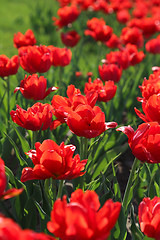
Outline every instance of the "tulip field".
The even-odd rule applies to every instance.
[[[6,1],[2,0],[0,12],[0,30],[1,34],[0,45],[0,184],[0,240],[132,240],[160,240],[160,60],[160,0],[66,0]]]

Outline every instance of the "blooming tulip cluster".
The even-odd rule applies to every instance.
[[[9,58],[5,54],[0,55],[0,77],[8,80],[1,89],[6,88],[6,92],[1,94],[0,105],[3,111],[2,118],[8,112],[8,127],[11,117],[13,128],[7,127],[7,138],[13,146],[11,158],[16,155],[20,163],[20,168],[15,164],[12,171],[8,169],[6,175],[4,162],[0,157],[0,202],[22,193],[15,202],[15,208],[12,215],[10,208],[12,202],[7,204],[6,212],[10,218],[4,217],[0,212],[0,239],[6,240],[10,239],[53,240],[57,239],[66,240],[105,240],[113,238],[123,240],[127,237],[126,221],[135,192],[135,186],[144,176],[149,175],[139,188],[145,197],[139,205],[138,214],[131,214],[132,222],[131,232],[140,227],[142,234],[160,240],[160,197],[150,198],[152,187],[156,178],[156,194],[159,190],[159,183],[156,174],[160,161],[160,67],[153,67],[153,73],[139,86],[142,96],[136,99],[142,104],[142,112],[135,107],[135,111],[139,118],[144,121],[135,131],[130,125],[118,127],[117,130],[127,135],[129,147],[136,158],[123,196],[116,177],[120,170],[116,162],[120,149],[114,142],[118,134],[120,135],[119,144],[122,136],[115,131],[109,137],[110,131],[105,131],[117,127],[117,122],[106,122],[106,117],[115,120],[112,114],[116,112],[116,121],[131,122],[126,112],[129,108],[128,98],[131,90],[126,88],[132,86],[131,92],[135,92],[138,76],[135,83],[129,81],[134,81],[135,68],[150,54],[160,54],[160,0],[154,0],[108,0],[57,0],[55,4],[60,4],[56,15],[52,17],[54,27],[62,45],[36,45],[37,40],[32,30],[28,29],[24,34],[18,32],[14,35],[13,42],[18,54]],[[15,75],[16,86],[12,87],[15,95],[9,96],[10,86],[8,76]],[[34,219],[29,214],[33,211],[36,221],[34,228],[50,234],[38,233],[28,228]],[[6,140],[3,133],[0,146],[3,157]],[[120,26],[115,29],[109,25],[114,17]],[[83,51],[92,54],[96,52],[97,56],[90,59],[87,55],[83,56]],[[139,226],[134,224],[133,217],[139,218]],[[13,101],[16,105],[16,109],[9,111]],[[113,229],[121,213],[120,220],[116,226],[116,233]],[[140,229],[134,235],[135,240],[140,233]],[[138,163],[144,166],[142,174]],[[14,130],[18,137],[15,141]],[[22,71],[17,74],[20,65]],[[25,188],[16,189],[21,185]],[[101,11],[104,17],[99,17]],[[144,186],[148,182],[150,187]],[[86,45],[90,43],[91,49]],[[92,62],[96,59],[96,65]],[[85,69],[89,66],[93,69]],[[13,220],[17,220],[20,226]],[[59,90],[58,95],[54,93]],[[24,137],[21,132],[25,132]],[[117,200],[122,202],[112,202]]]

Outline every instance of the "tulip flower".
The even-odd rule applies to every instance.
[[[108,48],[120,48],[121,44],[121,41],[119,37],[113,33],[110,38],[110,39],[105,42],[107,43],[105,43]]]
[[[141,30],[135,27],[129,28],[130,27],[126,27],[122,29],[122,32],[120,38],[125,45],[128,43],[136,45],[139,49],[140,48],[143,46],[144,39],[143,41],[143,36]]]
[[[98,97],[97,101],[101,101],[105,102],[109,101],[114,97],[116,93],[117,87],[114,83],[114,81],[106,81],[104,86],[103,83],[100,79],[97,78],[97,79],[93,81],[93,83],[91,82],[91,78],[89,78],[88,83],[85,83],[85,87],[84,92],[86,94],[90,92],[93,92],[94,91],[98,93]]]
[[[21,80],[20,87],[15,87],[14,93],[15,93],[19,90],[20,90],[22,94],[26,99],[41,100],[42,100],[47,96],[53,91],[55,91],[59,88],[57,87],[50,87],[46,92],[47,83],[47,79],[42,76],[38,77],[37,73],[32,75],[29,75],[28,78],[26,74],[25,77],[22,81]]]
[[[70,49],[65,48],[61,48],[55,47],[51,45],[47,47],[50,49],[51,53],[51,61],[52,65],[56,67],[59,66],[64,67],[70,64],[72,56],[72,53]]]
[[[92,18],[92,19],[87,21],[87,25],[88,29],[84,32],[87,37],[88,35],[92,37],[97,41],[100,41],[105,42],[109,40],[111,36],[113,31],[112,28],[106,25],[105,26],[105,22],[102,18],[100,19],[96,18]]]
[[[148,100],[150,97],[151,96],[155,94],[159,94],[160,92],[160,80],[159,82],[160,76],[160,68],[158,67],[153,67],[157,69],[153,72],[154,73],[150,75],[148,80],[145,78],[142,84],[142,86],[139,86],[140,90],[141,90],[142,96],[144,99]]]
[[[142,107],[144,114],[142,114],[139,110],[135,108],[136,113],[143,121],[148,122],[156,121],[156,122],[160,123],[160,93],[158,94],[154,94],[151,96],[150,96],[148,100],[139,98],[139,99],[142,103]]]
[[[31,74],[39,72],[39,73],[43,73],[48,71],[50,69],[51,65],[51,52],[49,48],[43,45],[39,46],[35,46],[37,45],[33,46],[22,47],[17,50],[19,50],[20,62],[21,67],[27,72]]]
[[[57,95],[54,96],[51,103],[53,107],[53,114],[57,119],[53,121],[50,127],[51,130],[56,128],[63,123],[66,123],[67,121],[68,114],[72,111],[74,111],[78,105],[83,105],[87,104],[91,106],[92,108],[96,104],[97,98],[98,96],[96,92],[92,92],[85,95],[87,96],[83,96],[78,88],[77,90],[74,85],[69,85],[67,90],[67,94],[68,98]]]
[[[121,68],[123,69],[127,69],[130,65],[129,54],[127,50],[125,49],[121,50],[123,51],[111,51],[110,53],[106,54],[106,63],[108,63],[108,69],[112,67],[109,67],[109,64],[115,64]],[[114,68],[116,68],[115,65]],[[106,68],[107,70],[107,67]]]
[[[16,34],[14,34],[13,43],[14,41],[14,47],[18,48],[31,45],[31,46],[36,44],[36,40],[33,32],[31,29],[28,29],[24,35],[20,32],[19,32]]]
[[[0,56],[0,77],[7,77],[11,75],[13,75],[17,73],[19,66],[19,62],[18,57],[17,55],[13,56],[10,60],[7,56],[3,54],[1,55]]]
[[[122,69],[116,64],[103,64],[103,65],[98,67],[99,72],[100,76],[100,78],[104,81],[108,81],[110,80],[116,82],[120,81],[120,80],[122,73]]]
[[[111,128],[115,128],[117,125],[118,124],[114,122],[110,122],[106,123],[105,120],[105,115],[98,106],[94,106],[93,108],[89,105],[78,105],[76,109],[68,114],[67,120],[67,124],[72,132],[78,136],[89,138],[93,138],[98,136],[108,129]]]
[[[133,44],[128,43],[127,45],[126,43],[125,49],[124,51],[128,52],[129,58],[129,64],[133,66],[141,62],[145,57],[145,55],[143,51],[140,51],[138,52],[137,46]]]
[[[80,12],[76,5],[72,5],[70,6],[65,6],[61,8],[59,8],[57,14],[59,17],[59,19],[58,19],[55,17],[52,18],[53,22],[54,20],[54,25],[59,26],[57,27],[61,28],[68,25],[69,24],[75,21],[78,17],[80,13]]]
[[[77,32],[73,30],[74,31],[69,31],[65,33],[62,32],[61,35],[61,39],[64,45],[66,45],[68,47],[73,47],[77,45],[81,37],[80,36]]]
[[[0,238],[4,240],[4,239],[7,240],[28,240],[26,239],[33,240],[55,240],[55,238],[54,238],[49,235],[47,235],[43,233],[37,233],[32,230],[28,229],[23,230],[18,224],[11,219],[9,218],[7,218],[2,215],[0,215]]]
[[[157,38],[149,40],[146,44],[145,47],[147,52],[154,54],[159,54],[160,52],[160,35],[158,36],[157,37]]]
[[[121,131],[127,135],[128,139],[128,143],[131,149],[134,156],[142,162],[155,163],[160,163],[159,153],[160,149],[160,125],[156,122],[147,122],[149,123],[144,123],[140,125],[136,131],[130,126],[124,126],[117,129],[117,131]]]
[[[47,226],[48,230],[52,233],[57,237],[61,239],[69,240],[73,239],[80,240],[106,240],[110,234],[111,229],[113,228],[119,216],[121,208],[121,202],[114,202],[110,199],[106,201],[104,205],[100,209],[100,205],[98,195],[93,191],[88,190],[84,193],[80,188],[71,194],[70,202],[68,204],[65,195],[62,200],[58,198],[54,204],[53,209],[51,213],[51,221],[48,222]]]
[[[18,105],[16,111],[12,110],[10,113],[13,122],[26,129],[34,131],[43,130],[45,130],[50,127],[50,125],[52,121],[52,106],[48,104],[43,104],[39,102],[37,102],[31,107],[27,109],[27,111],[23,109]]]
[[[2,199],[6,200],[4,199],[8,199],[11,198],[20,194],[23,190],[21,187],[21,189],[17,189],[13,188],[6,191],[5,190],[7,184],[7,180],[5,172],[5,167],[4,162],[0,157],[0,200]]]
[[[130,17],[129,11],[127,9],[123,9],[119,11],[118,11],[116,16],[118,21],[121,23],[125,24],[129,21]]]
[[[151,199],[147,197],[148,198],[144,198],[140,204],[138,210],[139,222],[141,230],[145,235],[156,240],[160,240],[160,198],[158,197],[154,197],[151,201]]]
[[[139,28],[142,32],[144,37],[147,38],[151,37],[154,34],[159,31],[159,27],[157,23],[156,19],[155,19],[152,17],[144,17],[140,19],[134,18],[130,21],[128,22],[127,26],[131,28],[135,27]]]
[[[31,150],[27,153],[26,154],[32,159],[34,166],[35,164],[34,168],[27,167],[22,170],[22,172],[21,181],[24,182],[29,180],[38,179],[46,179],[50,178],[62,180],[65,179],[72,179],[84,175],[83,171],[88,160],[84,160],[80,161],[80,158],[78,154],[73,157],[75,158],[72,158],[73,155],[76,148],[74,145],[64,145],[64,142],[62,142],[59,147],[54,141],[47,139],[49,140],[44,140],[42,144],[38,143],[40,142],[35,143],[35,149],[37,150]]]

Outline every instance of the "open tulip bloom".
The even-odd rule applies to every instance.
[[[121,210],[121,206],[120,202],[114,202],[110,199],[106,201],[102,208],[100,210],[100,203],[97,194],[93,191],[87,190],[84,194],[81,188],[73,192],[71,196],[70,203],[67,203],[65,195],[62,200],[58,198],[54,204],[53,209],[51,213],[51,221],[48,222],[47,226],[48,230],[56,236],[66,240],[76,239],[77,240],[106,240],[108,237],[112,228],[113,228],[119,216],[120,210]]]
[[[35,145],[36,150],[31,150],[27,153],[26,154],[32,159],[34,166],[35,164],[34,168],[27,167],[23,169],[21,179],[22,182],[35,179],[46,179],[50,178],[63,180],[64,179],[72,179],[84,175],[83,171],[87,162],[87,159],[85,160],[80,161],[80,158],[78,154],[73,157],[74,152],[76,148],[74,145],[64,145],[64,142],[62,142],[59,147],[54,141],[48,139],[48,140],[43,141],[41,145],[38,141]]]
[[[47,79],[42,76],[38,77],[38,75],[37,74],[33,74],[28,76],[26,75],[25,74],[25,78],[21,81],[20,86],[15,88],[14,93],[15,93],[19,90],[26,99],[41,100],[42,100],[49,95],[52,91],[55,91],[59,88],[57,87],[50,87],[46,92],[47,83]]]

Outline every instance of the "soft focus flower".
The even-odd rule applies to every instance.
[[[135,27],[129,28],[130,27],[126,27],[122,29],[121,35],[120,37],[122,41],[125,45],[128,43],[134,44],[135,45],[139,48],[143,47],[143,41],[144,43],[143,36],[141,30]]]
[[[114,97],[116,93],[117,87],[114,83],[114,81],[106,81],[104,86],[103,83],[99,78],[98,78],[93,81],[93,83],[91,82],[91,78],[89,78],[88,83],[85,83],[85,87],[84,92],[86,94],[90,92],[94,91],[98,93],[98,97],[97,101],[101,101],[105,102],[109,101]]]
[[[81,172],[84,170],[87,160],[84,160],[80,161],[80,158],[78,154],[73,157],[74,152],[76,148],[74,145],[64,145],[64,142],[62,142],[59,147],[54,141],[47,139],[49,140],[44,140],[42,144],[38,142],[34,144],[36,150],[31,150],[27,153],[26,154],[32,159],[34,166],[35,164],[34,168],[27,167],[22,170],[22,172],[21,181],[24,182],[29,180],[38,179],[45,179],[49,178],[58,179],[73,179],[78,177],[84,175],[85,172]]]
[[[156,54],[160,54],[160,35],[158,36],[157,37],[157,38],[149,40],[146,44],[145,47],[147,52],[148,50],[149,53]]]
[[[130,62],[128,50],[127,52],[126,49],[121,50],[123,51],[112,51],[107,54],[106,55],[106,61],[107,59],[106,63],[111,64],[115,64],[121,68],[123,69],[127,69],[130,65]]]
[[[34,131],[43,130],[45,130],[50,127],[50,125],[52,121],[52,106],[48,104],[43,104],[39,102],[37,102],[31,107],[27,109],[27,111],[23,109],[18,105],[16,111],[12,110],[10,113],[13,122],[26,129]]]
[[[123,9],[119,11],[118,11],[116,16],[118,21],[121,23],[125,24],[129,21],[130,17],[130,15],[127,9]]]
[[[149,198],[144,198],[140,204],[138,210],[139,222],[141,230],[145,235],[156,240],[159,240],[160,238],[160,202],[160,198],[156,196],[152,200]]]
[[[149,100],[139,98],[139,99],[142,103],[142,108],[145,115],[142,114],[139,110],[135,108],[136,113],[143,121],[148,122],[156,121],[157,122],[160,124],[160,93],[158,94],[154,94],[147,99]]]
[[[72,30],[73,31],[69,31],[65,33],[62,32],[61,35],[61,39],[64,45],[65,45],[69,47],[73,47],[77,45],[80,39],[80,36],[76,31]]]
[[[57,87],[50,87],[46,92],[47,83],[47,79],[42,76],[38,77],[37,73],[32,75],[29,75],[28,78],[26,74],[25,77],[22,81],[21,80],[20,87],[15,87],[14,93],[20,90],[23,96],[28,99],[38,100],[42,100],[47,96],[51,93],[50,92],[54,91],[58,89]]]
[[[67,94],[68,98],[57,95],[54,96],[51,103],[53,108],[53,114],[57,119],[53,121],[50,127],[51,130],[56,128],[63,123],[66,123],[67,121],[68,114],[72,111],[74,111],[78,105],[89,105],[93,108],[96,103],[98,95],[96,92],[89,93],[84,96],[81,93],[79,89],[76,89],[74,85],[69,85],[67,90]]]
[[[36,44],[36,40],[33,32],[31,29],[28,29],[24,35],[20,32],[19,32],[15,34],[14,33],[13,43],[14,41],[14,45],[17,49],[18,48],[25,46],[34,45]]]
[[[98,68],[100,76],[100,77],[103,81],[107,81],[111,80],[112,81],[117,82],[120,80],[122,73],[122,69],[120,67],[119,68],[117,64],[103,64],[101,67],[100,64]]]
[[[131,28],[135,27],[139,28],[142,32],[144,37],[147,38],[151,37],[153,34],[159,31],[159,26],[158,28],[157,22],[154,18],[150,17],[146,17],[139,19],[135,18],[128,22],[127,26]]]
[[[106,240],[108,237],[112,228],[113,228],[119,216],[121,208],[121,202],[114,202],[110,199],[106,201],[104,205],[100,209],[100,205],[99,201],[98,196],[94,191],[87,190],[84,194],[81,189],[77,189],[71,196],[70,203],[67,203],[66,196],[64,196],[62,200],[58,199],[54,204],[53,209],[51,213],[51,221],[48,222],[47,226],[48,230],[52,233],[57,237],[61,239],[70,240],[72,239],[77,240]]]
[[[13,56],[10,60],[7,56],[3,54],[1,55],[0,56],[0,77],[3,77],[1,78],[16,74],[18,70],[19,66],[19,62],[18,57],[17,55]]]
[[[56,0],[60,3],[60,7],[63,7],[70,4],[72,1],[73,0]]]
[[[157,70],[153,72],[154,73],[150,75],[148,80],[145,78],[142,84],[143,85],[138,87],[140,88],[142,95],[142,97],[146,99],[147,101],[149,98],[149,97],[155,94],[159,94],[160,92],[160,68],[156,66]]]
[[[127,45],[126,43],[125,50],[126,52],[127,50],[129,57],[129,64],[133,66],[141,62],[145,57],[145,55],[143,51],[140,51],[138,52],[137,46],[133,44],[128,43]]]
[[[105,43],[107,47],[112,48],[120,48],[121,44],[121,40],[120,39],[117,35],[114,34],[113,33],[108,41],[105,42],[107,43]]]
[[[23,47],[19,48],[20,64],[23,69],[31,74],[39,72],[39,73],[43,73],[48,71],[50,69],[51,65],[51,52],[49,48],[44,45],[38,46],[34,45],[36,46],[31,46]]]
[[[11,198],[20,194],[23,190],[21,187],[21,189],[17,189],[13,188],[6,191],[5,190],[7,184],[7,180],[5,172],[5,166],[4,162],[0,157],[0,200],[3,199],[7,199]],[[1,233],[0,236],[1,238]]]
[[[125,69],[127,69],[129,66],[138,64],[139,63],[144,59],[145,55],[143,51],[140,51],[138,52],[137,46],[132,44],[128,43],[125,47],[118,51],[111,51],[110,53],[106,54],[106,63],[111,64],[117,64],[120,68]]]
[[[92,18],[92,19],[87,21],[87,25],[88,29],[84,32],[87,37],[88,35],[92,37],[97,41],[100,41],[105,42],[109,40],[111,36],[113,31],[112,28],[106,25],[104,20],[102,18],[100,19],[96,18]]]
[[[3,215],[0,215],[0,239],[3,240],[28,240],[26,239],[33,240],[54,240],[56,239],[52,237],[43,233],[37,233],[32,230],[28,229],[22,230],[20,226],[15,222],[12,219],[4,217]]]
[[[149,123],[144,123],[140,125],[139,125],[138,129],[134,132],[133,128],[130,126],[124,126],[117,129],[117,131],[121,131],[127,135],[128,137],[128,142],[134,156],[138,159],[143,162],[154,163],[160,163],[159,153],[160,149],[160,125],[156,122],[147,122]]]
[[[98,136],[108,129],[111,128],[115,128],[117,125],[118,124],[114,122],[110,122],[106,123],[105,120],[105,115],[98,106],[94,106],[93,108],[89,105],[80,105],[82,104],[78,105],[74,111],[69,112],[69,113],[67,117],[67,124],[72,132],[78,136],[89,138],[93,138]]]
[[[59,17],[59,19],[58,19],[55,17],[52,18],[53,22],[54,20],[54,25],[59,26],[57,27],[61,28],[68,25],[69,24],[75,21],[78,17],[80,13],[80,12],[76,5],[72,5],[70,6],[65,6],[61,8],[59,8],[57,14]]]
[[[70,64],[72,56],[72,53],[70,49],[66,48],[61,48],[55,47],[51,45],[47,47],[50,49],[51,53],[51,61],[52,65],[56,67],[59,66],[64,67]]]

